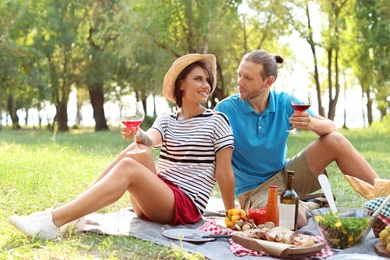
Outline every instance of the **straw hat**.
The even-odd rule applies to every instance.
[[[165,98],[175,103],[176,103],[174,96],[175,81],[181,72],[189,65],[197,61],[201,61],[209,67],[212,74],[214,78],[214,83],[211,90],[210,94],[215,90],[216,84],[216,57],[211,54],[201,54],[193,53],[182,56],[175,60],[171,67],[166,74],[164,78],[164,81],[162,93]]]

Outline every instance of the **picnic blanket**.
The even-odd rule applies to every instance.
[[[110,235],[131,236],[136,238],[153,242],[160,245],[179,248],[191,253],[199,252],[209,259],[232,259],[236,258],[253,259],[259,259],[260,256],[262,260],[277,259],[257,251],[253,251],[242,247],[234,242],[231,238],[219,238],[213,241],[200,244],[168,239],[162,235],[162,231],[170,229],[194,229],[201,230],[217,234],[226,233],[226,229],[222,228],[224,224],[225,211],[221,200],[217,198],[212,198],[209,203],[204,214],[205,218],[197,223],[177,226],[173,226],[146,221],[136,217],[131,208],[123,209],[117,212],[102,214],[91,214],[86,217],[86,225],[84,231]],[[310,257],[312,259],[324,259],[332,255],[347,254],[366,254],[378,257],[374,249],[375,244],[379,242],[379,239],[374,237],[372,230],[363,244],[355,247],[339,251],[335,251],[327,247],[317,254]],[[302,233],[319,237],[320,234],[313,218],[308,215],[308,224],[299,230]]]

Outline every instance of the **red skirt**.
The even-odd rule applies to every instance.
[[[175,214],[173,222],[169,225],[176,226],[174,225],[189,224],[195,223],[200,220],[201,216],[197,208],[191,199],[181,190],[176,185],[162,177],[159,177],[170,187],[174,194],[175,206]],[[148,221],[152,221],[145,215],[144,214],[144,219]]]

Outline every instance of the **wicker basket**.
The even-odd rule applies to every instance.
[[[373,225],[372,229],[374,233],[375,237],[379,238],[379,234],[384,228],[385,230],[386,225],[382,220],[377,217]]]

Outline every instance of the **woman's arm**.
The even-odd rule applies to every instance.
[[[234,185],[235,185],[234,179],[234,175],[231,163],[233,147],[227,147],[217,152],[216,157],[216,164],[215,173],[218,184],[221,194],[224,205],[226,211],[235,207]]]
[[[136,137],[137,143],[141,143],[149,147],[153,147],[158,145],[162,142],[162,138],[160,133],[157,129],[151,128],[145,132],[140,128],[138,128],[138,134]],[[134,135],[137,134],[137,128],[136,128],[125,127],[121,128],[121,134],[124,140],[133,140]]]
[[[140,129],[139,130],[143,137],[141,138],[139,142],[143,143],[149,147],[156,146],[162,142],[162,138],[160,132],[154,128],[150,128],[147,132],[145,132]],[[123,158],[128,156],[127,154],[128,150],[132,150],[134,145],[135,144],[131,144],[118,155],[103,171],[98,177],[95,181],[94,183],[98,182],[101,179]],[[137,132],[132,128],[121,128],[121,133],[124,140],[132,140],[134,135]],[[138,137],[137,140],[138,142]]]

